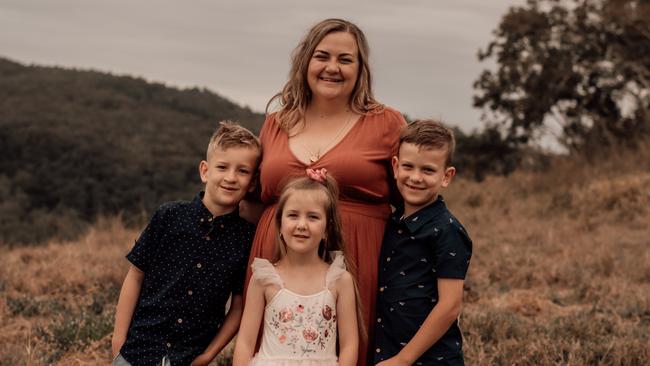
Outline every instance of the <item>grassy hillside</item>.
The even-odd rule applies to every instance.
[[[650,144],[635,153],[622,151],[603,154],[609,157],[587,164],[581,159],[553,161],[548,172],[517,172],[509,177],[489,177],[482,183],[461,180],[455,181],[445,195],[453,211],[469,230],[474,240],[474,255],[467,281],[461,325],[465,336],[467,365],[650,365],[650,162]],[[0,365],[105,365],[110,357],[110,334],[117,295],[128,264],[123,258],[139,232],[124,228],[119,220],[106,220],[98,223],[83,239],[72,242],[50,242],[43,246],[0,250]]]
[[[204,153],[209,138],[219,120],[232,118],[258,133],[264,116],[241,107],[209,91],[197,89],[180,90],[140,79],[97,72],[47,67],[26,66],[0,58],[0,243],[35,243],[56,234],[60,237],[73,237],[83,231],[87,223],[92,222],[100,215],[122,215],[127,221],[135,219],[164,201],[191,198],[200,187],[197,166]]]

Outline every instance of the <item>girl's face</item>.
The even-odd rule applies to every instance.
[[[324,238],[326,229],[327,219],[325,209],[325,203],[326,197],[323,192],[310,190],[296,190],[290,194],[284,206],[281,218],[281,223],[280,232],[286,244],[287,253],[291,251],[302,254],[308,254],[312,252],[317,255],[320,242]]]
[[[322,98],[327,100],[338,99],[348,102],[356,84],[359,72],[359,64],[358,49],[356,41],[352,34],[345,32],[336,32],[326,35],[316,47],[312,55],[308,66],[307,77],[308,84],[314,98]]]

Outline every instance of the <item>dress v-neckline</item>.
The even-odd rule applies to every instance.
[[[348,138],[352,131],[356,129],[358,125],[362,123],[362,119],[364,119],[366,115],[360,115],[349,130],[343,135],[343,137],[330,148],[320,155],[319,159],[313,162],[306,162],[300,159],[291,148],[289,141],[289,135],[287,132],[285,141],[287,148],[293,159],[302,165],[308,167],[316,165],[320,162],[332,151],[336,149]]]

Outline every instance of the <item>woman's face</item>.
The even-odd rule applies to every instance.
[[[359,71],[358,47],[355,39],[350,33],[344,32],[336,32],[326,35],[316,47],[308,65],[307,76],[308,85],[312,93],[312,98],[321,98],[325,100],[334,100],[339,99],[347,103],[349,100],[356,83]]]

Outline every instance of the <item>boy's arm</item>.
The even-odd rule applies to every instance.
[[[144,272],[133,265],[131,265],[124,281],[121,289],[117,306],[114,326],[114,330],[112,338],[112,350],[113,356],[117,355],[125,341],[135,308],[138,301],[144,276]]]
[[[217,355],[232,339],[238,331],[243,311],[243,302],[241,294],[233,294],[231,300],[231,304],[222,326],[219,330],[217,334],[212,340],[204,352],[200,355],[192,362],[192,366],[199,366],[208,365]]]
[[[351,274],[347,272],[337,281],[338,293],[336,305],[339,342],[340,346],[339,355],[339,365],[344,366],[346,365],[351,366],[356,365],[357,361],[359,344],[359,336],[357,318],[357,310],[356,295],[353,280]]]
[[[402,349],[397,355],[389,359],[378,364],[378,366],[407,365],[411,365],[436,342],[441,338],[458,317],[460,313],[463,293],[463,279],[453,279],[439,278],[437,282],[439,300],[415,335]]]
[[[257,280],[251,280],[248,287],[246,297],[246,304],[244,309],[239,331],[236,342],[233,360],[233,366],[248,366],[254,354],[257,342],[258,335],[263,317],[265,304],[264,288]]]

